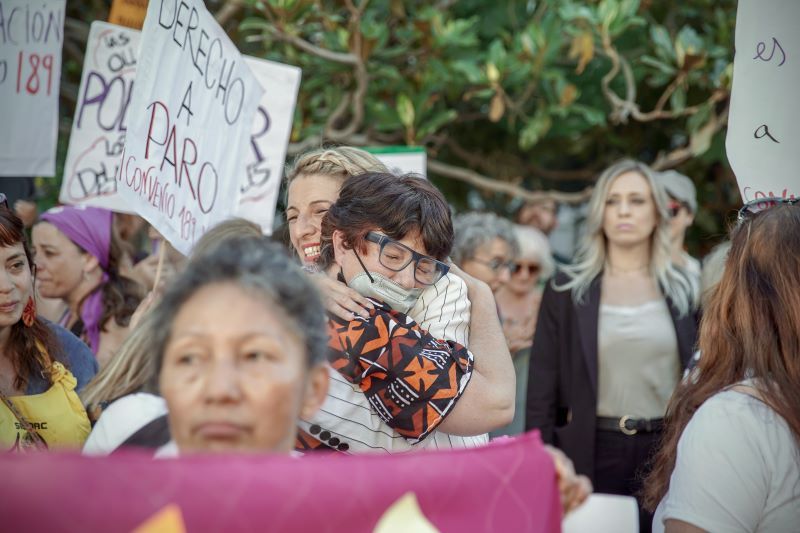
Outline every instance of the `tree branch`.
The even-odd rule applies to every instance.
[[[427,167],[430,172],[449,178],[455,179],[469,184],[476,188],[491,192],[496,192],[530,201],[536,201],[544,199],[552,199],[560,203],[578,204],[587,201],[593,188],[589,187],[580,192],[572,193],[557,191],[531,191],[514,184],[493,179],[468,169],[455,166],[432,159],[428,159]]]
[[[596,172],[590,169],[568,170],[547,169],[533,164],[525,164],[525,171],[547,180],[554,181],[593,181],[597,174]],[[466,150],[450,137],[446,137],[444,143],[456,156],[468,163],[472,167],[482,169],[485,173],[489,168],[490,163],[487,157],[483,154]]]
[[[363,0],[357,8],[351,0],[346,0],[346,4],[351,15],[349,25],[350,33],[353,37],[352,54],[357,60],[354,66],[354,75],[356,83],[356,88],[349,100],[352,112],[350,123],[344,129],[326,131],[326,135],[335,141],[339,141],[347,138],[356,132],[362,125],[364,116],[365,100],[368,87],[368,75],[363,57],[363,38],[360,28],[361,17],[370,0]]]
[[[280,29],[276,26],[270,26],[268,31],[278,40],[292,45],[310,54],[332,62],[344,64],[355,65],[359,63],[360,59],[352,53],[347,53],[335,52],[315,45],[297,36],[291,35]],[[265,38],[261,37],[257,40],[262,40]]]
[[[675,149],[667,153],[660,152],[651,166],[654,170],[661,171],[674,168],[695,157],[690,141],[689,145]],[[726,107],[719,115],[715,115],[712,119],[712,136],[720,131],[727,123],[729,111],[729,107]]]
[[[227,0],[214,16],[219,25],[224,27],[227,23],[229,21],[238,14],[238,13],[244,6],[243,0]]]
[[[723,90],[717,90],[703,103],[677,110],[664,111],[663,109],[670,96],[684,80],[685,73],[681,72],[671,84],[664,91],[653,110],[649,112],[642,112],[636,101],[636,88],[635,79],[629,64],[625,58],[621,56],[611,42],[608,33],[604,31],[602,35],[603,53],[612,61],[612,68],[602,79],[602,92],[612,106],[611,118],[613,122],[627,123],[628,116],[639,122],[647,122],[664,119],[672,119],[695,114],[705,105],[717,103],[728,97],[728,93]],[[626,97],[624,100],[612,90],[610,86],[611,81],[616,77],[621,69],[626,80]]]

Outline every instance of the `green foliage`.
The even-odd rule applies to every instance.
[[[353,93],[355,81],[352,65],[336,64],[310,53],[299,53],[281,34],[293,35],[331,51],[354,54],[354,32],[361,32],[361,58],[370,78],[364,101],[364,119],[357,129],[372,143],[407,143],[427,146],[430,157],[469,168],[499,180],[522,181],[532,188],[579,189],[592,180],[603,167],[619,157],[632,156],[667,167],[677,165],[700,182],[720,165],[727,166],[723,150],[701,159],[724,134],[724,112],[729,88],[736,0],[664,3],[641,0],[460,1],[448,2],[374,0],[368,4],[356,26],[351,23],[357,15],[337,1],[297,0],[292,15],[286,10],[253,11],[256,23],[240,26],[244,33],[262,38],[264,56],[300,64],[305,73],[294,141],[325,132],[324,120],[342,99]],[[603,79],[614,67],[614,53],[623,65],[603,89]],[[615,104],[608,92],[636,107],[638,115]],[[452,193],[463,193],[466,187],[439,182]],[[732,199],[724,195],[709,201],[723,205]],[[720,216],[703,217],[718,221],[710,231],[720,231]],[[489,194],[487,202],[506,200]]]
[[[730,87],[736,0],[694,0],[690,2],[657,2],[650,0],[375,0],[249,0],[225,26],[242,52],[302,67],[303,76],[291,141],[314,139],[357,144],[404,144],[425,146],[431,159],[474,170],[497,180],[511,181],[535,189],[579,190],[592,183],[598,172],[617,158],[629,156],[681,170],[695,178],[705,211],[700,217],[707,233],[722,231],[722,214],[736,197],[724,153],[724,116]],[[455,204],[464,204],[469,185],[434,177]],[[484,202],[501,209],[507,206],[508,197],[484,191]],[[224,0],[206,2],[213,11],[223,8]],[[83,7],[87,21],[92,8]]]

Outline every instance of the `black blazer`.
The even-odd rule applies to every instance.
[[[538,428],[545,442],[559,447],[571,458],[577,472],[588,476],[594,481],[594,466],[597,396],[598,354],[598,319],[602,273],[592,283],[581,304],[573,302],[571,291],[555,291],[552,280],[547,286],[542,298],[530,361],[526,409],[526,430]],[[694,312],[680,318],[671,301],[666,299],[675,328],[681,365],[684,369],[693,355],[697,333],[697,317]],[[561,272],[554,280],[559,286],[569,279]]]

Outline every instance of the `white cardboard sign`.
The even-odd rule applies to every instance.
[[[240,195],[239,181],[241,162],[245,159],[256,110],[263,91],[236,48],[200,0],[152,0],[149,5],[141,36],[136,77],[130,105],[124,151],[117,179],[118,192],[133,209],[147,220],[181,252],[188,255],[195,241],[210,227],[235,213]]]
[[[65,4],[65,0],[0,0],[0,176],[54,176],[56,148],[58,132],[58,113]]]
[[[131,208],[117,192],[116,177],[121,160],[127,126],[127,116],[136,70],[140,33],[139,31],[95,20],[91,26],[86,51],[75,114],[73,121],[59,199],[60,203],[77,205],[84,204],[122,212],[131,212]]]
[[[424,147],[407,147],[406,146],[375,149],[366,148],[392,172],[398,174],[405,174],[410,173],[418,175],[427,179],[427,159]]]
[[[296,67],[245,56],[245,60],[265,91],[258,108],[252,129],[245,170],[241,183],[241,196],[237,215],[259,224],[265,234],[271,234],[280,184],[282,178],[287,148],[291,132],[295,106],[301,77],[301,70]]]
[[[800,78],[800,32],[797,27],[800,20],[800,2],[796,0],[739,0],[735,36],[736,53],[734,63],[733,85],[726,146],[728,158],[735,173],[744,202],[762,198],[777,197],[790,198],[800,195],[800,99],[797,95]]]

